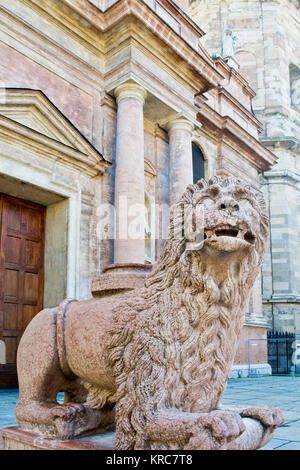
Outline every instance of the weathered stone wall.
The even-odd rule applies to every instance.
[[[264,364],[268,362],[267,353],[267,337],[265,328],[261,327],[246,325],[243,329],[238,348],[238,353],[236,358],[234,362],[235,365],[242,364]]]
[[[280,177],[275,171],[268,175],[268,183],[263,190],[268,191],[271,223],[271,255],[266,261],[264,270],[271,272],[268,265],[271,262],[272,272],[272,286],[266,272],[266,283],[264,291],[265,298],[277,296],[288,296],[299,295],[299,279],[300,273],[298,259],[296,255],[299,249],[299,193],[293,182],[288,184],[289,176],[284,174]]]
[[[0,43],[0,53],[2,58],[0,68],[0,81],[1,87],[14,88],[29,88],[43,91],[46,95],[55,105],[88,139],[93,140],[93,97],[85,90],[78,87],[74,80],[57,75],[54,70],[49,70],[41,65],[36,63],[33,59],[27,57],[6,44]]]

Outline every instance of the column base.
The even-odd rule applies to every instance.
[[[106,266],[103,270],[103,273],[92,281],[91,289],[92,295],[96,298],[119,294],[136,288],[143,287],[145,279],[152,269],[152,265],[148,264],[130,263],[120,263]]]
[[[47,437],[31,432],[22,430],[19,426],[14,426],[1,429],[0,432],[0,450],[111,450],[116,450],[114,442],[115,436],[115,432],[110,432],[77,438],[70,440],[60,440],[55,438]]]

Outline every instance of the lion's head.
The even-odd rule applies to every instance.
[[[234,263],[234,258],[239,265],[244,260],[244,274],[248,273],[250,285],[255,280],[261,264],[268,232],[268,221],[266,204],[260,191],[233,177],[215,177],[209,180],[201,179],[195,184],[189,186],[179,201],[173,207],[171,211],[168,237],[160,258],[148,279],[148,285],[160,278],[159,273],[175,266],[185,252],[193,252],[195,256],[200,256],[207,266],[209,261],[222,267],[222,263]]]
[[[264,201],[260,193],[249,186],[244,185],[238,180],[231,178],[224,179],[215,177],[212,181],[201,180],[195,185],[189,187],[183,198],[183,203],[187,202],[192,208],[199,207],[203,208],[204,230],[204,240],[203,249],[212,250],[222,252],[233,252],[242,250],[255,249],[260,251],[262,247],[261,242],[266,236],[267,221],[266,208]]]
[[[176,408],[189,412],[204,412],[215,408],[221,399],[234,358],[252,286],[260,270],[267,233],[268,224],[266,207],[261,192],[234,178],[216,177],[208,181],[203,179],[196,184],[189,186],[178,203],[171,209],[169,234],[160,257],[146,281],[145,288],[134,294],[126,294],[126,304],[122,303],[115,315],[111,353],[111,358],[119,388],[119,398],[117,412],[119,419],[117,444],[122,448],[141,448],[147,440],[144,423],[157,407]]]

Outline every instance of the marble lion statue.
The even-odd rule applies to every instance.
[[[280,409],[263,405],[240,408],[223,408],[220,403],[235,356],[251,289],[260,271],[268,227],[267,211],[262,195],[259,191],[234,178],[216,177],[210,180],[201,179],[197,184],[188,186],[180,201],[172,207],[168,236],[160,257],[145,281],[144,287],[120,295],[82,301],[67,299],[56,308],[43,309],[29,324],[20,342],[17,359],[20,394],[16,409],[17,420],[22,429],[62,439],[116,429],[116,449],[254,449],[264,446],[271,438],[276,427],[284,423]],[[65,400],[62,405],[56,401],[57,393],[65,391]]]

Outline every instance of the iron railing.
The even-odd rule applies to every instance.
[[[268,331],[267,340],[268,338],[268,362],[271,366],[272,370],[272,374],[285,375],[289,374],[290,375],[300,374],[300,336],[293,333],[289,333],[274,331]]]

